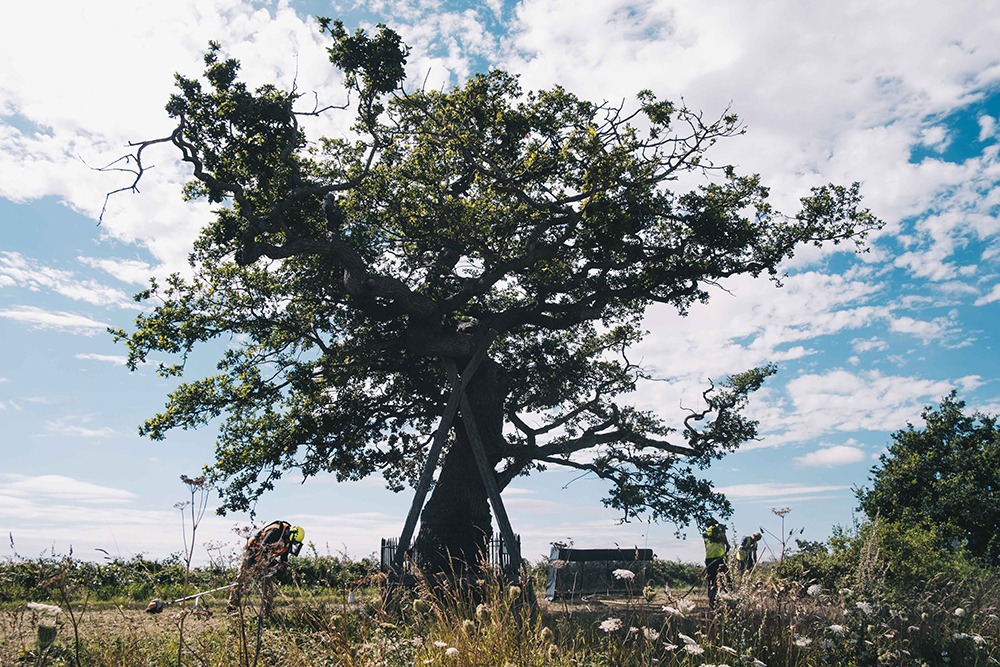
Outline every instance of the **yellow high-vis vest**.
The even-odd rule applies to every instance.
[[[722,540],[721,530],[719,526],[713,526],[706,530],[703,536],[706,552],[706,559],[720,558],[725,556],[725,544]]]

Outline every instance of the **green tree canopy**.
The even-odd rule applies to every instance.
[[[642,317],[650,304],[668,304],[684,314],[692,303],[707,300],[709,287],[732,275],[778,276],[778,266],[800,243],[855,240],[879,223],[860,204],[859,187],[816,187],[793,218],[773,210],[760,177],[713,165],[704,155],[716,141],[742,132],[732,113],[714,121],[642,91],[633,109],[584,101],[561,88],[524,93],[514,75],[494,69],[443,92],[401,89],[407,52],[396,33],[382,26],[374,37],[321,18],[333,42],[328,52],[356,101],[354,135],[307,140],[297,118],[324,111],[298,109],[300,94],[268,85],[251,92],[238,78],[239,64],[210,46],[204,80],[180,76],[167,110],[178,122],[172,135],[139,146],[169,141],[194,168],[188,194],[222,204],[194,247],[192,279],[173,278],[138,295],[159,304],[129,332],[115,332],[128,343],[131,369],[155,351],[178,354],[182,363],[159,368],[165,376],[182,374],[184,357],[199,343],[223,336],[233,341],[215,376],[184,383],[171,393],[165,411],[143,424],[141,433],[159,440],[172,428],[194,428],[222,416],[211,478],[221,486],[226,509],[246,509],[287,470],[357,479],[380,472],[396,491],[417,479],[452,385],[441,361],[463,367],[481,349],[485,354],[467,389],[471,409],[500,489],[516,476],[549,466],[566,466],[608,480],[607,504],[627,518],[642,514],[684,525],[712,514],[727,516],[730,505],[696,472],[756,434],[756,425],[739,411],[772,368],[735,373],[705,392],[703,409],[673,426],[616,398],[633,391],[643,372],[625,354],[643,336]],[[461,419],[454,424],[435,489],[423,513],[418,544],[424,553],[473,560],[490,528],[490,510]],[[704,175],[702,186],[678,193],[669,187],[680,175]]]
[[[1000,564],[1000,436],[996,426],[996,417],[975,412],[971,415],[964,414],[965,404],[954,391],[941,400],[938,410],[930,406],[921,413],[926,427],[919,429],[910,424],[906,428],[892,434],[893,444],[872,470],[873,482],[871,489],[859,489],[857,493],[866,514],[899,525],[933,530],[943,541],[939,548],[962,545],[968,554],[993,565]]]

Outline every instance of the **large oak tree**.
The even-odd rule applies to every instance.
[[[137,145],[136,159],[152,143],[170,142],[194,169],[188,195],[221,204],[190,255],[194,277],[155,284],[138,297],[159,303],[131,332],[115,332],[128,344],[132,369],[154,351],[179,354],[179,364],[159,367],[163,376],[179,375],[190,350],[223,335],[235,342],[219,361],[217,375],[180,384],[164,411],[142,424],[141,433],[160,440],[172,427],[194,428],[222,416],[211,477],[222,487],[224,508],[247,509],[289,469],[309,477],[326,471],[345,481],[380,473],[396,491],[417,479],[452,385],[443,361],[462,369],[481,347],[487,351],[467,388],[469,406],[500,489],[515,477],[548,466],[565,466],[598,476],[610,484],[606,503],[627,518],[643,515],[684,525],[730,507],[696,472],[755,435],[756,424],[740,414],[749,393],[761,385],[770,367],[733,374],[704,393],[702,406],[674,427],[621,401],[644,375],[626,353],[643,335],[643,315],[650,304],[668,304],[682,313],[731,275],[777,276],[779,263],[803,243],[858,239],[879,223],[860,205],[858,186],[816,187],[794,217],[773,210],[760,177],[713,165],[705,155],[715,142],[743,131],[734,114],[713,120],[642,91],[633,108],[583,101],[560,87],[524,94],[515,75],[494,69],[448,91],[403,90],[406,46],[384,25],[373,36],[321,18],[321,28],[331,36],[330,61],[344,72],[356,120],[352,135],[309,141],[297,121],[304,114],[338,112],[304,107],[299,93],[268,85],[252,91],[238,79],[239,64],[211,44],[203,80],[181,76],[166,110],[178,121],[171,136]],[[428,567],[442,571],[444,554],[471,563],[490,532],[491,514],[462,419],[454,421],[434,491],[422,514],[418,545]],[[691,190],[674,191],[670,184],[696,175],[702,181]]]

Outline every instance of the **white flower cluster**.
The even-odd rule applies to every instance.
[[[629,570],[625,569],[615,569],[612,574],[615,578],[621,580],[633,580],[635,577],[635,573]]]
[[[695,604],[692,602],[684,600],[678,600],[675,607],[673,606],[666,606],[662,607],[662,611],[678,616],[685,616],[695,609]]]
[[[688,653],[694,655],[700,655],[704,653],[704,649],[700,647],[696,641],[689,636],[679,632],[678,636],[684,643],[684,650]]]
[[[607,633],[608,633],[620,630],[623,626],[622,622],[619,618],[610,617],[598,625],[599,629]]]

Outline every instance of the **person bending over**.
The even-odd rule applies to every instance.
[[[243,553],[238,576],[230,591],[227,612],[232,613],[238,612],[243,594],[251,582],[258,581],[260,586],[262,611],[263,615],[268,615],[273,611],[274,590],[273,577],[286,569],[289,555],[298,555],[301,549],[305,533],[303,528],[284,521],[274,521],[263,528],[248,541]]]

